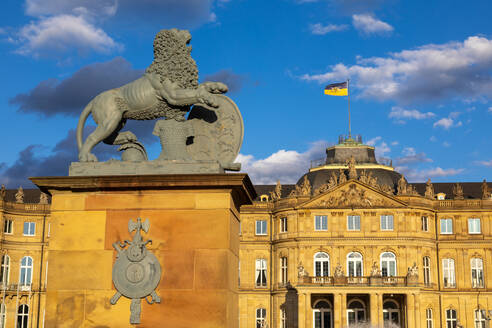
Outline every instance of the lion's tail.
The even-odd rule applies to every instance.
[[[83,131],[85,123],[86,120],[91,113],[92,111],[92,102],[90,102],[84,109],[80,115],[77,127],[76,134],[78,149],[80,151],[82,147],[83,143]]]

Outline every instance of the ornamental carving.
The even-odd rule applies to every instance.
[[[482,183],[481,190],[482,188],[482,199],[489,199],[491,198],[491,194],[489,190],[488,185],[485,179],[484,179]]]
[[[122,242],[113,243],[113,246],[117,252],[116,260],[113,267],[112,278],[115,287],[117,291],[110,301],[112,305],[116,304],[120,297],[124,296],[131,299],[130,310],[130,324],[140,324],[141,300],[143,297],[149,304],[160,303],[160,298],[154,290],[159,284],[161,273],[161,267],[155,255],[149,252],[145,246],[153,241],[149,240],[144,241],[140,231],[148,232],[150,225],[148,218],[143,223],[140,217],[136,222],[129,220],[128,225],[129,233],[136,231],[132,241],[126,240]],[[146,299],[150,296],[151,300]]]
[[[434,199],[434,190],[432,182],[431,184],[431,180],[430,177],[426,183],[425,197],[430,199]]]
[[[458,183],[453,186],[453,191],[454,199],[461,200],[463,200],[464,199],[464,195],[462,186]]]
[[[274,191],[272,192],[270,192],[271,200],[274,201],[279,200],[281,197],[281,191],[282,187],[279,180],[277,180],[277,183]]]
[[[309,207],[345,208],[350,207],[362,208],[379,207],[395,207],[396,203],[378,194],[369,191],[358,186],[354,182],[345,188],[329,195],[327,195],[309,205]]]
[[[296,185],[294,190],[293,190],[289,196],[292,197],[307,196],[311,196],[311,192],[312,188],[307,176],[304,176],[304,179],[300,186],[298,185]]]

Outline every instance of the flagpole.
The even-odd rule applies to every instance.
[[[348,104],[348,112],[349,134],[349,139],[351,139],[351,124],[350,107],[350,96],[349,79],[347,79],[347,86]]]

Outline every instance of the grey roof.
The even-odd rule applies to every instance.
[[[23,189],[24,195],[24,203],[39,203],[40,196],[41,192],[39,189]],[[7,202],[16,202],[15,195],[17,193],[17,189],[7,189],[6,191],[6,195],[4,200]],[[48,195],[48,202],[51,203],[51,196]]]

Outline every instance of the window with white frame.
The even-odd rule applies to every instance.
[[[380,226],[382,231],[383,230],[392,231],[394,228],[394,222],[393,215],[381,215]]]
[[[286,321],[287,323],[286,316],[286,311],[285,309],[281,309],[280,315],[281,313],[280,320],[280,328],[287,328],[287,326]]]
[[[452,234],[453,232],[453,220],[450,218],[442,218],[444,219],[440,219],[440,228],[441,234]]]
[[[239,259],[238,261],[238,288],[240,285],[241,269],[241,264]]]
[[[365,305],[363,301],[359,299],[353,299],[348,303],[347,308],[347,322],[349,326],[354,326],[363,325],[366,321],[366,312]]]
[[[288,278],[288,261],[287,257],[281,257],[280,259],[281,277],[281,282],[283,285],[287,284]]]
[[[315,216],[315,230],[318,231],[326,231],[327,229],[327,216],[325,215],[319,215]]]
[[[19,328],[28,328],[29,312],[29,306],[25,304],[23,304],[18,307],[17,318],[17,323],[16,327]]]
[[[485,310],[480,309],[476,309],[474,312],[474,318],[475,328],[486,328],[487,326],[487,315],[485,311]]]
[[[315,254],[314,259],[315,276],[322,276],[324,277],[329,276],[330,272],[330,261],[329,256],[327,253],[323,252],[319,252]]]
[[[266,315],[266,309],[264,308],[260,308],[256,309],[256,328],[261,328],[265,327]]]
[[[32,277],[33,261],[31,257],[30,256],[26,256],[22,258],[20,268],[19,284],[23,286],[30,285],[31,285],[32,281]]]
[[[423,265],[424,283],[425,285],[429,285],[431,282],[431,276],[430,257],[426,256],[424,257],[423,258]]]
[[[468,230],[469,234],[480,234],[481,232],[481,222],[480,218],[469,218],[468,221]]]
[[[347,255],[347,275],[350,277],[359,277],[363,275],[363,258],[361,254],[357,252],[352,252]]]
[[[421,219],[421,230],[424,232],[428,232],[429,230],[428,217],[426,216],[422,216]]]
[[[456,310],[452,309],[447,309],[446,312],[446,328],[457,328],[457,314]]]
[[[6,254],[5,253],[2,257],[2,260],[0,274],[0,283],[4,286],[8,285],[9,281],[10,261],[10,257]]]
[[[266,287],[267,285],[267,263],[265,259],[256,259],[256,271],[255,282],[257,287]]]
[[[471,270],[472,288],[483,288],[484,286],[483,260],[480,258],[472,258],[471,261]]]
[[[28,236],[34,236],[35,234],[35,222],[24,222],[23,233],[23,235]]]
[[[288,227],[287,223],[288,225],[287,217],[282,217],[280,220],[280,232],[286,232],[288,231]]]
[[[396,268],[396,255],[391,252],[385,252],[381,254],[380,259],[381,269],[381,273],[383,277],[394,276],[396,276],[397,271]]]
[[[13,228],[13,221],[8,219],[7,218],[4,222],[4,233],[7,234],[12,234]]]
[[[434,328],[433,321],[433,313],[431,308],[427,308],[426,311],[426,328]]]
[[[352,231],[360,231],[360,216],[356,215],[349,215],[347,218],[347,230]]]
[[[256,220],[256,235],[267,235],[267,221],[265,220]]]
[[[0,327],[2,328],[6,327],[6,307],[4,303],[2,302],[0,305]]]
[[[446,258],[442,259],[443,273],[444,287],[447,288],[456,288],[455,272],[454,259]]]

